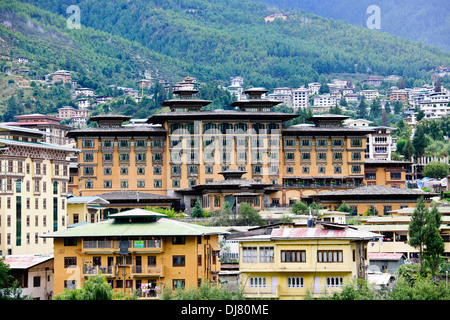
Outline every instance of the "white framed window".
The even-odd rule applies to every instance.
[[[343,286],[343,277],[327,277],[326,280],[326,287],[329,288],[339,288]]]
[[[287,277],[287,288],[304,288],[304,277]]]
[[[267,287],[267,281],[266,277],[250,277],[250,288],[263,288]]]
[[[273,263],[274,261],[274,247],[260,247],[260,255],[259,262],[264,263]]]
[[[257,247],[243,247],[243,257],[242,262],[245,263],[256,263],[257,261]]]

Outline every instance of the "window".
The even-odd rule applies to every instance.
[[[316,146],[319,147],[327,147],[327,143],[328,141],[324,139],[320,139],[316,140]]]
[[[309,174],[310,170],[309,172],[309,167],[302,167],[302,173],[307,174]]]
[[[121,188],[128,188],[128,180],[121,180],[120,183]]]
[[[112,168],[108,167],[105,167],[104,170],[104,175],[112,175]]]
[[[120,170],[120,174],[123,175],[128,175],[128,167],[121,167]]]
[[[172,187],[176,188],[180,187],[180,180],[172,180]]]
[[[242,262],[245,263],[256,263],[257,261],[257,247],[243,247],[243,257]]]
[[[147,144],[146,140],[135,140],[135,147],[146,147],[147,145]]]
[[[137,187],[140,188],[145,188],[145,180],[138,180],[137,183]]]
[[[365,179],[368,180],[376,180],[376,173],[365,173]]]
[[[327,157],[327,153],[323,152],[319,152],[318,154],[317,152],[317,160],[320,161],[326,161]]]
[[[104,180],[104,188],[112,188],[112,181],[110,180]]]
[[[185,280],[183,279],[173,279],[172,281],[173,289],[184,288],[185,286]]]
[[[267,282],[266,277],[250,277],[250,288],[263,288],[267,287]]]
[[[306,251],[304,250],[281,250],[281,262],[306,262]]]
[[[162,180],[154,180],[154,187],[157,188],[161,188],[162,186]]]
[[[359,152],[352,152],[351,155],[351,159],[354,161],[360,161],[361,159],[361,153]]]
[[[173,236],[172,239],[172,244],[175,245],[184,245],[185,243],[185,237],[183,236]]]
[[[326,280],[326,287],[329,288],[338,288],[343,286],[343,277],[327,277]]]
[[[342,172],[342,167],[340,166],[335,166],[334,169],[334,173],[337,174],[341,174]]]
[[[306,153],[301,153],[301,160],[307,161],[311,159],[311,157],[310,153],[308,153],[304,152]]]
[[[287,277],[287,288],[304,288],[304,278],[302,277]]]
[[[183,255],[174,255],[173,258],[173,267],[184,267],[185,265],[185,256]]]
[[[319,250],[317,256],[318,258],[318,262],[343,262],[343,254],[342,250]]]
[[[361,166],[359,165],[352,165],[352,173],[361,173]]]
[[[94,148],[95,145],[94,140],[82,140],[82,148]]]
[[[137,170],[137,174],[140,175],[144,175],[145,173],[145,168],[143,167],[138,167]]]
[[[75,257],[64,257],[64,268],[75,267],[76,267],[77,263],[77,258]]]
[[[390,175],[391,180],[401,180],[401,173],[399,172],[391,172]]]
[[[360,139],[351,139],[351,144],[350,142],[351,147],[362,147],[362,140]]]
[[[86,175],[94,175],[94,167],[84,167],[83,170],[83,174]]]
[[[260,247],[260,257],[259,262],[264,263],[273,263],[274,261],[274,247]]]
[[[87,153],[83,154],[83,161],[86,162],[92,162],[94,161],[94,157],[93,153]]]

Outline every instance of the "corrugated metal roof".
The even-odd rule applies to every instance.
[[[4,262],[5,264],[9,265],[10,269],[28,269],[36,265],[40,264],[49,260],[53,259],[53,255],[13,255],[9,256],[6,256]]]
[[[179,221],[167,218],[162,218],[154,222],[126,222],[121,223],[111,219],[97,223],[77,227],[63,230],[56,232],[44,235],[41,237],[50,238],[79,237],[120,237],[143,236],[194,236],[220,234],[227,234],[228,232],[218,229]]]

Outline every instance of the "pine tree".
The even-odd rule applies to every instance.
[[[444,243],[439,231],[441,223],[441,215],[439,211],[436,206],[433,206],[426,219],[426,225],[424,231],[426,235],[425,242],[424,256],[426,260],[427,264],[430,268],[433,276],[436,274],[438,267],[441,261],[441,257],[444,253],[445,249]]]
[[[198,198],[195,204],[194,209],[192,211],[191,216],[195,218],[199,218],[204,217],[204,212],[201,204],[199,199]]]
[[[424,198],[422,195],[418,200],[416,206],[412,215],[411,220],[408,227],[409,239],[408,243],[414,248],[419,249],[419,254],[421,269],[423,268],[423,249],[425,244],[426,232],[425,228],[427,216],[429,214],[429,210],[425,203]]]
[[[361,99],[360,103],[357,108],[357,114],[358,118],[363,119],[367,118],[367,103],[364,96],[362,96]]]

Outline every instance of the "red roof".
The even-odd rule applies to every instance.
[[[368,254],[369,260],[394,260],[396,261],[401,259],[403,255],[402,253],[381,253],[383,252],[377,253],[369,252]]]
[[[53,255],[13,255],[9,256],[5,256],[4,263],[8,265],[10,269],[28,269],[32,267],[45,262],[49,260],[53,259]]]

